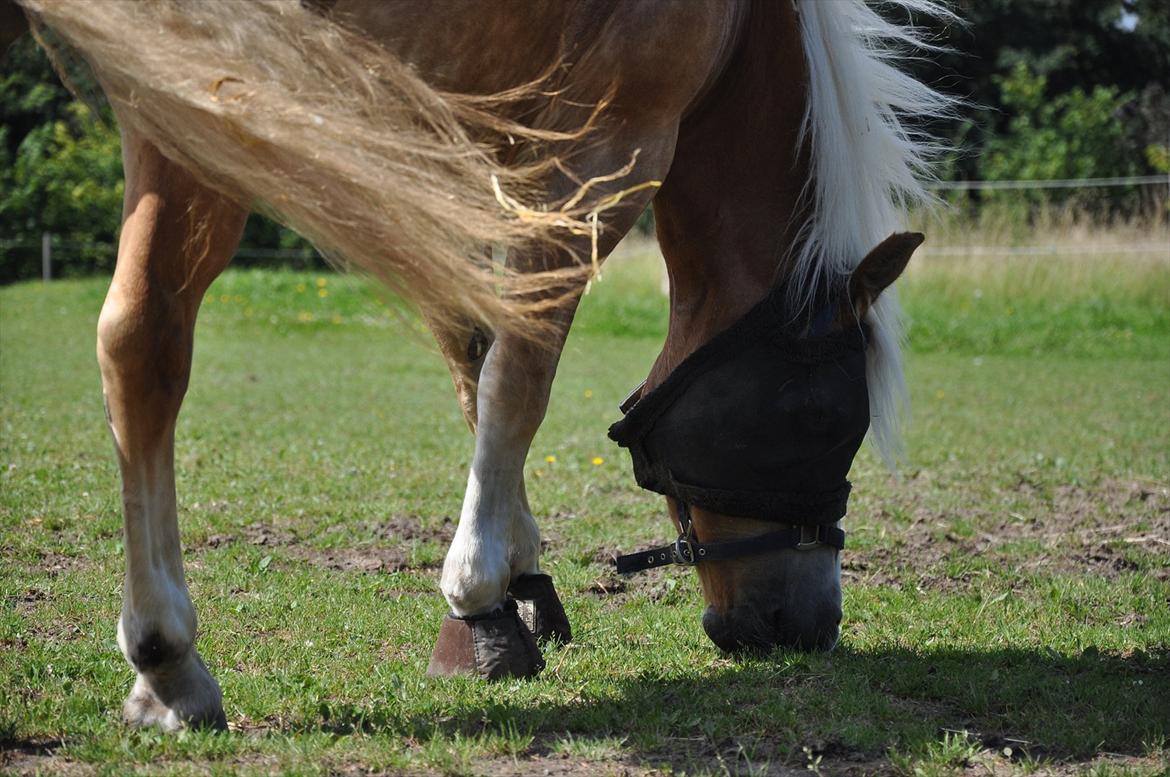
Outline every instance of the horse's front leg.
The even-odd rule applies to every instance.
[[[523,469],[529,446],[544,416],[553,377],[571,312],[558,321],[557,340],[548,347],[503,336],[494,341],[483,362],[474,398],[477,414],[475,450],[458,528],[443,568],[441,587],[451,607],[452,617],[445,621],[430,666],[431,674],[475,673],[488,678],[532,675],[544,665],[530,629],[532,609],[527,624],[507,593],[514,583],[531,588],[534,583],[551,583],[539,573],[540,533],[525,496]],[[569,638],[568,625],[554,593],[541,616],[552,628],[541,637]],[[554,602],[557,613],[551,620],[548,605]]]
[[[463,616],[483,613],[500,604],[511,581],[521,576],[539,573],[540,533],[526,500],[523,469],[529,447],[544,417],[551,386],[571,314],[559,321],[554,344],[540,345],[504,336],[498,339],[487,353],[477,386],[476,404],[478,419],[475,450],[457,533],[443,570],[442,588],[455,614]]]
[[[173,447],[176,420],[189,378],[196,312],[205,290],[231,258],[248,212],[198,184],[189,174],[163,158],[153,146],[126,132],[123,137],[126,182],[125,209],[116,270],[99,319],[97,348],[106,410],[122,475],[126,574],[117,637],[122,652],[138,675],[124,708],[125,719],[134,725],[156,725],[169,730],[186,725],[225,726],[220,690],[195,649],[196,617],[185,582],[177,518]]]
[[[527,502],[523,471],[530,445],[545,415],[553,378],[581,290],[556,313],[549,342],[536,344],[515,336],[501,335],[492,342],[478,371],[478,381],[460,381],[460,370],[472,374],[471,364],[451,365],[462,407],[475,406],[475,418],[467,414],[476,434],[475,450],[458,528],[443,568],[441,587],[453,615],[444,622],[429,670],[434,674],[469,672],[488,677],[534,675],[543,665],[526,623],[535,625],[539,636],[567,641],[570,630],[550,581],[539,569],[540,533]],[[639,149],[639,165],[633,177],[604,188],[610,192],[649,179],[662,180],[673,153],[676,126],[668,123],[637,137],[629,144],[615,143],[589,160],[587,167],[599,175],[620,168]],[[608,214],[598,245],[602,260],[633,224],[653,194],[652,187],[632,193]],[[508,257],[512,267],[564,265],[574,260],[568,253],[555,259]],[[481,659],[484,652],[500,657],[487,667]],[[443,348],[449,359],[469,349]],[[579,255],[588,256],[588,243],[579,246]]]

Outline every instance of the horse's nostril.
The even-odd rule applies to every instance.
[[[721,649],[729,652],[733,652],[739,649],[739,640],[735,637],[731,619],[726,615],[718,613],[713,607],[707,607],[702,616],[702,623],[704,630],[715,645]]]

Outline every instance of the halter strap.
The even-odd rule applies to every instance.
[[[725,560],[749,556],[782,549],[808,550],[820,546],[830,547],[840,550],[844,548],[845,531],[827,524],[795,525],[754,537],[713,543],[700,543],[695,540],[689,508],[685,502],[679,502],[679,519],[681,532],[673,544],[619,556],[615,559],[616,571],[623,575],[674,564],[695,565],[703,561]]]

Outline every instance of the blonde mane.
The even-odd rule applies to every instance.
[[[802,129],[803,140],[811,145],[811,179],[805,194],[812,210],[794,259],[797,295],[810,295],[820,279],[846,276],[876,244],[903,225],[908,208],[933,201],[923,182],[931,180],[929,164],[942,149],[935,140],[905,125],[903,117],[928,118],[950,115],[955,102],[897,68],[909,51],[932,47],[921,31],[891,23],[860,0],[801,0],[798,10],[809,76],[809,101]],[[868,372],[873,442],[886,464],[892,468],[900,452],[900,428],[908,408],[901,353],[903,330],[902,316],[895,289],[889,288],[878,299],[868,315],[873,341],[869,351]],[[891,0],[901,10],[957,21],[951,11],[931,0]]]

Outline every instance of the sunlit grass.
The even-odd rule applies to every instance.
[[[423,333],[360,279],[324,274],[230,271],[210,291],[200,318],[192,383],[180,422],[176,457],[188,575],[201,620],[200,648],[222,684],[233,733],[168,736],[123,729],[116,713],[132,677],[113,640],[123,562],[116,471],[102,412],[92,340],[104,288],[98,279],[0,289],[0,750],[53,751],[40,768],[75,760],[109,771],[303,773],[424,768],[449,773],[507,772],[518,762],[600,771],[657,767],[692,773],[755,773],[784,766],[831,774],[855,762],[905,774],[947,774],[986,763],[998,774],[1054,767],[1146,776],[1163,771],[1170,706],[1170,585],[1165,576],[1165,490],[1170,469],[1170,323],[1161,296],[1169,283],[1156,266],[1080,263],[1073,274],[1038,265],[1012,284],[1010,268],[925,260],[903,287],[911,323],[910,382],[916,412],[900,480],[893,479],[867,449],[854,467],[848,562],[869,564],[846,577],[844,641],[832,656],[778,655],[734,661],[716,652],[699,629],[701,595],[695,577],[680,569],[637,578],[619,595],[597,552],[668,538],[661,501],[636,489],[625,458],[605,437],[620,398],[646,374],[665,332],[660,264],[640,249],[616,258],[585,300],[562,362],[549,414],[528,458],[528,492],[549,544],[544,559],[565,599],[577,641],[546,652],[548,668],[539,680],[488,685],[467,679],[436,681],[422,674],[445,606],[436,589],[443,544],[434,534],[408,541],[409,570],[371,573],[332,569],[321,554],[380,547],[367,528],[397,516],[437,533],[458,513],[472,447],[442,361]],[[1108,327],[1086,315],[1086,284],[1097,289],[1109,311]],[[255,523],[275,538],[255,543]]]

